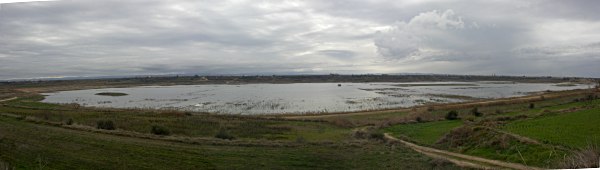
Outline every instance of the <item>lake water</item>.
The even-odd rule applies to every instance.
[[[499,98],[521,96],[534,92],[550,90],[556,91],[583,88],[588,88],[584,85],[568,86],[556,86],[555,84],[535,83],[489,82],[437,82],[429,83],[420,82],[416,83],[316,83],[219,85],[188,85],[166,86],[148,86],[125,88],[113,88],[66,91],[47,93],[44,102],[55,103],[77,103],[84,106],[127,108],[147,108],[174,109],[225,114],[265,114],[342,112],[407,107],[429,103],[439,103],[458,102],[486,98]],[[101,92],[119,92],[129,94],[125,96],[101,96],[95,94]]]

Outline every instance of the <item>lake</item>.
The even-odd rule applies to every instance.
[[[342,112],[408,107],[430,103],[442,103],[459,102],[471,100],[523,96],[535,92],[550,90],[554,91],[587,88],[587,85],[559,86],[549,83],[480,82],[417,82],[413,83],[309,83],[281,84],[201,85],[151,86],[120,88],[91,89],[45,93],[46,97],[42,102],[55,103],[76,103],[83,106],[129,108],[173,109],[224,114],[240,114],[244,115],[255,114],[306,113],[319,113]],[[105,96],[96,94],[109,92],[128,94],[120,96]]]

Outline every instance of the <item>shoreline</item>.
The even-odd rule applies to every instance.
[[[571,89],[573,90],[552,91],[548,92],[544,91],[537,92],[521,96],[502,98],[479,99],[459,102],[441,103],[433,103],[423,104],[407,107],[385,108],[379,109],[350,111],[332,112],[318,112],[296,113],[282,113],[248,114],[247,115],[241,114],[224,114],[204,112],[199,111],[181,110],[169,108],[127,108],[109,107],[87,106],[82,106],[88,108],[95,109],[138,110],[165,110],[181,112],[189,112],[195,114],[226,115],[231,116],[254,117],[279,118],[290,119],[309,119],[331,117],[341,116],[364,115],[387,113],[401,112],[420,111],[434,109],[462,108],[467,107],[471,107],[495,105],[514,103],[522,103],[539,101],[547,99],[551,99],[563,96],[570,96],[593,92],[593,89]],[[43,95],[41,92],[37,94]]]

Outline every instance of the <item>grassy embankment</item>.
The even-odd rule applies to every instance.
[[[21,169],[162,169],[307,169],[344,169],[348,168],[369,169],[373,168],[382,169],[407,169],[415,167],[420,167],[425,169],[434,168],[428,158],[404,147],[392,147],[373,142],[367,142],[352,144],[343,143],[312,145],[303,145],[283,147],[263,146],[237,146],[233,145],[187,144],[109,135],[79,131],[44,125],[30,123],[12,118],[0,117],[0,160],[4,161],[6,166]]]
[[[223,116],[172,111],[85,108],[74,105],[64,105],[39,103],[43,96],[34,95],[2,103],[0,113],[8,114],[0,118],[0,165],[10,168],[27,169],[43,168],[56,169],[70,169],[74,168],[93,169],[237,169],[343,169],[351,168],[362,169],[409,169],[417,167],[425,169],[440,167],[452,169],[456,167],[447,163],[433,160],[402,146],[396,145],[387,145],[375,140],[365,140],[352,138],[350,128],[336,126],[326,122],[312,121],[293,121],[240,116]],[[170,136],[151,135],[151,125],[158,125],[170,129]],[[95,130],[96,123],[101,120],[114,122],[117,130]],[[236,138],[232,141],[214,138],[222,130]]]
[[[416,123],[394,126],[389,127],[384,129],[384,131],[390,133],[395,134],[399,137],[411,140],[421,144],[430,145],[434,145],[440,138],[451,130],[464,124],[461,120],[449,120],[447,121],[440,121],[420,123]]]
[[[589,145],[600,146],[600,130],[597,125],[600,120],[600,99],[591,100],[589,93],[553,99],[548,99],[530,103],[523,103],[478,107],[478,111],[484,114],[480,118],[472,115],[472,108],[454,108],[462,119],[450,121],[446,120],[425,122],[421,123],[415,121],[408,123],[382,127],[382,131],[389,132],[400,138],[410,140],[420,144],[487,158],[512,162],[533,166],[548,168],[563,167],[562,163],[570,156]],[[450,110],[440,109],[428,112],[432,115],[437,115],[439,119]]]
[[[108,120],[113,121],[117,129],[142,133],[149,133],[153,125],[159,125],[167,128],[175,135],[194,137],[212,137],[220,131],[224,131],[237,138],[251,139],[282,140],[331,141],[338,141],[350,138],[351,129],[338,127],[330,124],[311,121],[282,121],[278,120],[262,119],[258,117],[244,116],[233,116],[200,114],[166,110],[112,109],[88,108],[80,107],[76,105],[64,105],[44,103],[39,102],[44,96],[35,95],[28,97],[22,98],[4,103],[0,108],[0,113],[8,113],[31,117],[42,120],[56,122],[65,122],[72,120],[73,124],[77,124],[95,127],[99,121]]]
[[[1,118],[0,122],[10,130],[3,130],[0,140],[3,153],[0,161],[18,167],[31,167],[35,160],[47,160],[48,166],[61,168],[64,164],[60,161],[76,161],[87,157],[83,164],[95,164],[107,166],[105,161],[96,161],[89,155],[100,155],[98,160],[107,160],[114,154],[138,153],[153,158],[135,160],[126,156],[119,158],[124,162],[139,163],[145,165],[162,162],[153,160],[157,153],[174,162],[191,166],[196,161],[208,163],[198,165],[202,167],[233,168],[244,164],[229,164],[222,160],[238,160],[254,156],[252,164],[266,157],[277,157],[278,151],[287,156],[274,160],[282,163],[264,162],[265,168],[373,168],[372,163],[381,164],[380,168],[391,167],[430,167],[438,164],[401,146],[387,147],[381,143],[352,138],[353,129],[365,126],[374,126],[423,145],[495,159],[543,167],[557,167],[554,163],[559,161],[576,148],[565,148],[555,142],[538,143],[525,141],[503,130],[502,125],[514,122],[532,120],[549,116],[556,112],[567,114],[573,113],[565,108],[579,111],[591,109],[599,104],[586,105],[582,102],[572,102],[576,99],[581,98],[586,94],[569,95],[565,92],[552,97],[519,101],[511,99],[496,103],[490,103],[438,105],[371,114],[343,115],[301,121],[249,116],[223,116],[163,110],[116,109],[86,108],[75,105],[63,105],[40,103],[42,96],[34,95],[3,103],[0,107],[0,112],[18,116],[19,121],[13,118]],[[203,148],[215,152],[203,151],[209,153],[203,161],[190,159],[195,153],[176,155],[183,150],[164,147],[164,143],[171,145],[182,145]],[[83,141],[75,141],[65,144],[67,152],[53,149],[50,145],[81,138],[91,141],[85,154],[68,150],[77,147],[76,143],[87,143]],[[94,128],[98,121],[113,121],[117,129],[107,133],[92,133],[87,129]],[[151,134],[151,128],[154,124],[166,128],[172,133],[167,138]],[[444,120],[445,114],[451,110],[457,110],[461,120],[451,121]],[[222,131],[236,138],[233,142],[214,138]],[[134,147],[140,148],[149,147],[155,150],[132,149],[127,152],[118,152],[113,148]],[[38,121],[58,123],[60,128],[30,123]],[[138,143],[124,142],[113,144],[116,140],[107,138],[114,138],[144,141]],[[112,149],[107,156],[97,152],[110,144]],[[484,113],[482,117],[473,116],[470,112],[473,107],[478,107],[479,112]],[[195,138],[202,138],[193,142],[170,142],[173,141],[186,141]],[[81,135],[76,138],[70,139],[71,132]],[[33,129],[43,130],[54,129],[37,134]],[[45,153],[39,156],[28,155],[28,153]],[[21,149],[15,141],[24,141]],[[162,143],[157,146],[143,143]],[[28,148],[38,148],[39,150],[25,150]],[[305,163],[319,167],[304,166]],[[125,133],[130,135],[109,135]],[[318,157],[322,159],[317,161],[312,157]],[[55,134],[63,137],[52,138]],[[534,108],[530,108],[530,103],[534,103]],[[271,151],[264,148],[276,148]],[[223,152],[235,152],[222,155]],[[140,163],[144,161],[151,162],[146,164]],[[238,153],[234,151],[247,149]]]
[[[600,125],[597,124],[600,122],[600,99],[588,102],[581,102],[578,106],[583,108],[573,112],[563,113],[557,112],[544,115],[534,119],[527,119],[510,122],[501,128],[505,130],[517,134],[535,139],[544,143],[550,143],[573,148],[584,147],[590,144],[600,144]],[[553,107],[557,109],[568,109],[571,107],[566,107]],[[584,107],[590,107],[588,109]]]

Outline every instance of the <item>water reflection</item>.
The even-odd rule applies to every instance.
[[[234,85],[189,85],[167,86],[150,86],[126,88],[115,88],[80,90],[49,93],[44,102],[57,103],[76,103],[86,106],[130,108],[173,108],[183,110],[228,114],[266,114],[289,113],[308,113],[341,112],[406,107],[429,103],[439,103],[456,102],[486,98],[501,98],[527,95],[527,93],[550,90],[564,90],[582,88],[587,87],[582,85],[572,86],[558,86],[554,84],[534,83],[480,82],[444,82],[426,83],[421,82],[417,83],[308,83],[286,84],[256,84]],[[114,92],[127,93],[127,96],[100,96],[95,94],[101,92]]]

